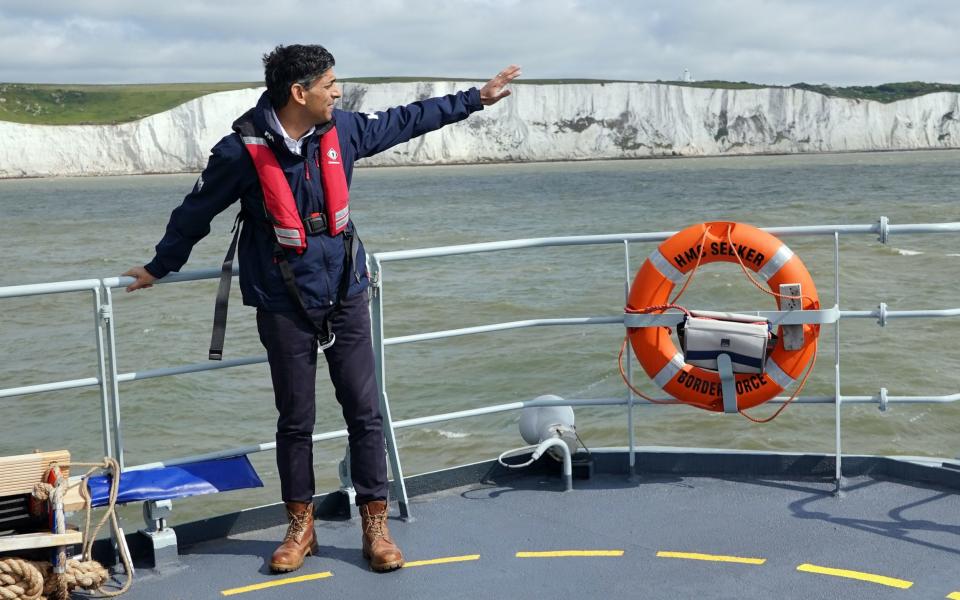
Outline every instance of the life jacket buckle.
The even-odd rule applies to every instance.
[[[307,235],[316,235],[325,232],[327,229],[327,219],[325,214],[319,213],[313,213],[308,217],[303,219],[304,228]]]
[[[318,353],[322,352],[331,347],[335,344],[336,339],[336,335],[331,332],[329,338],[326,340],[322,340],[318,338]]]

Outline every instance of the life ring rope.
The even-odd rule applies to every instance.
[[[620,374],[623,381],[630,391],[649,402],[656,404],[679,404],[680,400],[658,400],[648,396],[635,387],[630,381],[626,374],[623,362],[623,355],[625,351],[629,340],[629,336],[625,334],[618,357],[618,365]],[[667,305],[661,305],[649,307],[641,310],[636,310],[627,308],[626,311],[635,314],[645,314],[659,310],[679,309],[689,316],[689,311],[683,307],[672,303]]]
[[[791,299],[808,300],[814,308],[820,308],[819,300],[803,294],[799,295],[785,295],[763,287],[752,275],[749,270],[745,265],[739,253],[734,253],[743,272],[749,281],[762,292],[780,299]],[[732,244],[732,225],[728,225],[727,232],[727,241]],[[785,244],[782,248],[789,250]],[[775,260],[771,260],[769,264],[773,264]],[[793,256],[792,250],[789,256]]]
[[[655,274],[652,280],[646,263],[638,275],[630,294],[631,300],[624,309],[624,313],[645,314],[675,309],[690,315],[689,311],[677,303],[694,279],[706,254],[706,240],[712,232],[713,245],[719,242],[731,249],[726,255],[735,256],[735,261],[714,255],[708,262],[719,260],[738,263],[744,274],[752,284],[763,292],[778,299],[778,303],[785,299],[799,299],[803,308],[816,309],[820,306],[814,285],[799,260],[791,262],[792,274],[799,268],[805,277],[801,294],[795,296],[776,292],[770,280],[776,277],[782,280],[783,276],[778,274],[795,256],[788,246],[766,233],[746,225],[739,225],[746,228],[744,235],[753,235],[754,244],[758,238],[766,238],[767,260],[761,265],[758,258],[756,272],[772,289],[765,288],[754,276],[744,262],[744,258],[750,259],[753,253],[746,257],[742,256],[743,244],[750,244],[751,238],[738,237],[739,243],[734,242],[733,235],[734,223],[700,223],[701,232],[698,238],[692,238],[695,234],[690,227],[667,240],[652,253],[648,260]],[[689,371],[690,367],[683,364],[683,354],[675,353],[676,349],[668,340],[665,346],[659,341],[659,361],[653,365],[645,361],[636,337],[639,328],[628,328],[618,355],[618,369],[625,384],[632,393],[649,402],[659,404],[674,404],[683,403],[709,410],[718,410],[715,400],[702,401],[693,394],[683,397],[677,396],[675,391],[667,391],[677,399],[659,400],[652,398],[635,387],[626,375],[623,358],[628,343],[633,341],[634,349],[648,374],[661,387],[672,381],[682,371]],[[768,423],[781,414],[785,408],[797,398],[805,386],[815,365],[818,348],[819,325],[811,325],[810,339],[805,345],[804,353],[812,352],[798,385],[787,401],[769,417],[763,418],[752,417],[744,411],[757,405],[756,399],[742,408],[738,402],[737,411],[746,418],[757,423]],[[650,285],[666,287],[661,298],[668,300],[670,288],[682,283],[681,287],[667,303],[636,308],[634,289],[638,285]],[[796,362],[787,373],[776,360],[769,359],[767,377],[781,390],[797,382]],[[682,258],[692,259],[691,251],[696,249],[696,260],[687,263],[690,272],[684,276],[683,261],[678,256],[676,266],[666,258],[674,256],[669,243],[674,242],[673,252],[677,251],[676,242],[681,238],[696,244],[692,246],[683,245],[679,248],[690,248]],[[639,295],[655,301],[658,293]],[[777,395],[775,391],[765,399],[760,398],[759,404]],[[772,247],[768,244],[777,241],[779,246]],[[725,225],[725,231],[718,227]],[[669,333],[671,328],[663,328]]]
[[[689,285],[693,280],[697,271],[701,264],[704,252],[700,252],[697,257],[697,261],[683,285],[679,291],[669,303],[671,305],[676,303],[686,290]],[[705,241],[708,233],[708,229],[704,223],[702,234],[699,243],[701,247]]]
[[[810,364],[807,368],[798,386],[788,400],[782,404],[780,408],[767,418],[755,418],[738,408],[740,414],[752,422],[763,424],[771,422],[782,413],[784,409],[797,398],[805,386],[810,374],[815,366],[818,352],[818,340],[815,338],[813,356]],[[804,294],[799,295],[784,295],[765,288],[757,282],[745,265],[740,255],[736,253],[737,260],[746,277],[761,291],[781,299],[790,299],[809,300],[813,308],[819,308],[819,301],[815,300]],[[728,225],[727,232],[727,240],[732,244],[732,225]],[[814,327],[819,331],[819,324]]]
[[[782,413],[784,409],[796,399],[802,391],[813,368],[816,363],[818,347],[818,343],[815,339],[813,357],[802,378],[799,384],[793,393],[770,417],[764,418],[755,418],[748,414],[742,409],[738,408],[738,412],[747,419],[753,422],[763,424],[771,422]]]
[[[747,414],[743,409],[738,409],[739,413],[750,421],[761,424],[769,423],[779,416],[787,406],[793,402],[799,395],[805,386],[809,376],[815,366],[818,348],[816,340],[815,342],[813,358],[798,386],[789,399],[782,404],[780,408],[767,418],[757,418]],[[630,338],[625,334],[618,356],[618,366],[620,375],[625,385],[637,396],[654,404],[680,404],[680,400],[658,400],[647,395],[632,384],[626,374],[623,362],[623,356]],[[689,310],[679,305],[670,304],[648,307],[642,310],[629,309],[625,311],[634,314],[646,314],[660,310],[677,309],[689,315]],[[708,407],[689,402],[687,404],[706,408]],[[800,298],[796,296],[787,296],[776,294],[781,297]]]
[[[675,304],[684,293],[689,285],[692,281],[701,263],[703,254],[699,253],[693,269],[686,278],[681,288],[668,304],[648,307],[640,311],[635,311],[626,306],[625,312],[635,312],[638,314],[644,314],[658,310],[668,310],[672,308],[678,309],[689,315],[689,311],[685,308]],[[621,377],[626,385],[633,393],[646,400],[652,403],[661,404],[676,404],[681,403],[677,400],[665,401],[660,400],[656,400],[644,394],[634,387],[626,375],[622,358],[629,340],[629,336],[625,334],[618,358],[618,365]],[[706,238],[708,230],[704,223],[700,243],[702,245]]]

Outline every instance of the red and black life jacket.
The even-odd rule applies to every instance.
[[[254,163],[263,194],[265,211],[275,236],[274,261],[279,267],[288,295],[302,317],[313,327],[321,349],[329,348],[335,341],[330,320],[330,310],[319,320],[307,310],[284,250],[291,249],[302,255],[307,245],[307,232],[320,233],[325,228],[330,237],[343,234],[345,246],[345,262],[337,297],[337,306],[348,291],[351,275],[360,281],[355,266],[360,243],[355,231],[349,230],[349,195],[338,136],[333,122],[323,125],[317,133],[320,137],[320,151],[317,157],[324,200],[324,215],[314,213],[305,218],[301,217],[292,191],[282,168],[267,141],[273,134],[258,131],[254,124],[252,109],[237,120],[233,128],[240,136]],[[222,360],[232,268],[240,228],[235,225],[235,233],[222,266],[220,283],[216,299],[214,321],[209,356],[210,360]]]
[[[305,222],[320,215],[314,214],[307,218],[301,217],[287,179],[266,137],[273,134],[259,132],[252,121],[252,111],[234,122],[234,129],[241,137],[244,145],[253,161],[263,193],[265,209],[272,222],[277,241],[281,247],[303,252],[307,245]],[[323,192],[325,224],[329,235],[334,236],[344,231],[349,221],[349,193],[341,157],[341,150],[335,125],[331,121],[320,133],[320,151],[317,158]]]

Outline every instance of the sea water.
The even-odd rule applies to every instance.
[[[351,192],[353,218],[369,252],[524,238],[674,230],[706,220],[736,220],[760,226],[875,223],[882,214],[893,223],[960,221],[960,151],[642,160],[596,162],[357,169]],[[533,318],[615,316],[623,312],[626,272],[623,244],[509,251],[385,264],[383,293],[386,337]],[[114,276],[150,260],[170,214],[196,180],[196,174],[0,181],[0,286]],[[386,352],[388,390],[393,420],[531,399],[546,393],[569,398],[626,397],[616,360],[625,333],[620,325],[543,327],[392,346]],[[257,365],[119,384],[125,463],[131,465],[272,441],[276,417],[267,365]],[[885,386],[893,396],[960,393],[960,319],[892,321],[883,329],[871,320],[844,320],[840,328],[842,394],[875,395]],[[886,246],[873,235],[841,236],[840,304],[843,309],[872,310],[882,301],[892,310],[956,307],[960,265],[960,237],[893,235]],[[0,388],[93,377],[97,371],[93,305],[89,292],[0,300]],[[216,280],[113,292],[120,373],[206,362]],[[822,452],[834,452],[835,413],[833,404],[793,405],[766,425],[683,406],[637,406],[633,419],[636,444]],[[0,399],[0,456],[56,448],[69,448],[76,460],[94,460],[103,454],[99,392],[94,387]],[[874,404],[842,407],[843,452],[947,456],[959,455],[960,404],[893,405],[884,413]],[[405,475],[493,457],[521,444],[516,411],[401,430],[398,439]],[[700,269],[681,303],[698,308],[771,309],[774,301],[754,288],[733,264],[711,264]],[[176,521],[279,500],[273,452],[252,455],[266,488],[177,502]],[[577,408],[577,430],[586,446],[626,446],[626,408]],[[786,239],[810,270],[824,306],[835,301],[832,235]],[[251,308],[243,306],[235,285],[226,343],[226,359],[262,355]],[[236,205],[215,219],[211,233],[197,245],[184,271],[218,267],[229,241]],[[803,395],[833,395],[835,327],[823,327],[817,362]],[[315,454],[318,490],[335,489],[344,440],[318,443]],[[318,379],[316,432],[343,429],[340,412],[322,365]],[[630,244],[630,278],[657,244]],[[635,381],[648,394],[660,392],[635,365]],[[757,417],[769,416],[777,407],[771,404],[751,411]]]

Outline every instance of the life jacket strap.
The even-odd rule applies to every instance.
[[[333,331],[330,318],[347,294],[353,278],[359,283],[362,278],[355,268],[361,243],[355,228],[348,228],[343,235],[345,250],[344,269],[339,282],[336,304],[324,313],[323,319],[317,319],[307,310],[291,267],[284,250],[278,243],[274,244],[273,257],[280,270],[286,290],[298,313],[312,328],[317,337],[320,350],[325,350],[335,343],[336,337]],[[222,265],[216,301],[213,328],[208,358],[212,360],[222,360],[223,356],[229,297],[232,279],[233,262],[242,224],[242,213],[238,213],[233,229],[234,235]]]
[[[222,265],[220,279],[215,304],[215,310],[213,328],[208,356],[209,360],[222,360],[227,319],[229,295],[232,281],[233,262],[242,223],[242,212],[237,214],[232,231],[234,235]]]
[[[324,313],[324,316],[320,319],[315,318],[307,309],[297,285],[293,271],[282,247],[278,244],[274,244],[274,259],[280,269],[283,281],[290,298],[301,317],[311,326],[317,338],[321,351],[331,347],[335,342],[335,337],[330,320],[331,313],[339,304],[339,297],[336,305]]]

